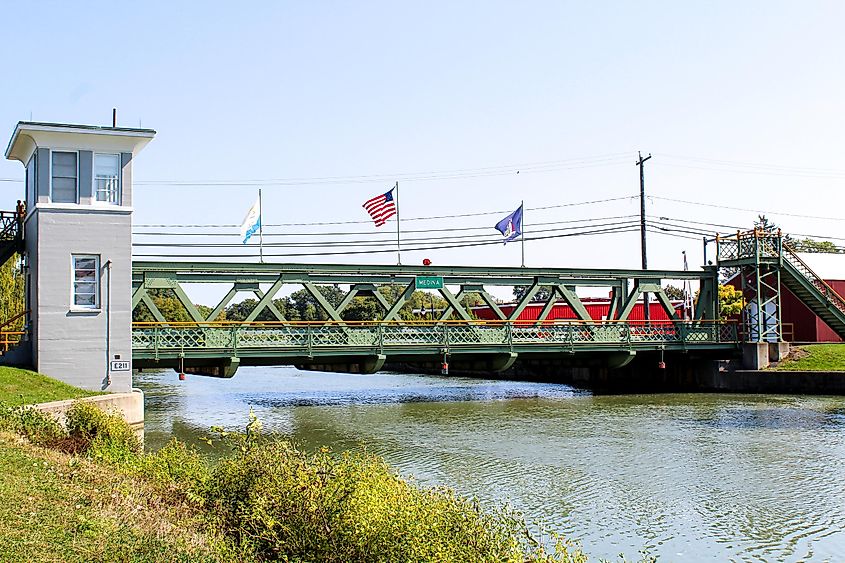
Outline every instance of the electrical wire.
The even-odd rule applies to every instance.
[[[332,252],[285,253],[281,254],[264,253],[264,257],[302,257],[325,256],[338,256],[396,252],[396,248],[387,248],[383,249],[351,250]],[[525,242],[582,236],[635,232],[639,228],[624,228],[614,227],[612,228],[573,233],[526,237]],[[255,246],[249,247],[253,252],[249,254],[216,254],[211,255],[195,254],[164,254],[160,253],[138,254],[133,254],[133,257],[195,258],[253,258]],[[502,244],[502,239],[494,241],[486,241],[430,246],[402,247],[403,251],[425,251],[486,246]]]
[[[835,179],[845,179],[845,170],[811,167],[802,167],[778,165],[774,164],[756,163],[683,156],[660,153],[660,159],[659,164],[680,167],[757,174],[764,174],[784,176],[813,177]],[[699,165],[687,165],[667,163],[662,159],[676,160],[695,163]]]
[[[389,238],[376,240],[355,240],[286,242],[276,243],[264,243],[263,248],[304,247],[345,246],[353,247],[382,246],[395,244],[395,239]],[[500,235],[494,235],[489,232],[469,235],[453,235],[430,237],[414,237],[401,239],[403,243],[459,242],[474,239],[490,239],[495,236],[495,240],[501,241]],[[133,243],[132,247],[192,248],[243,248],[243,243],[154,243]],[[639,221],[617,221],[606,223],[599,223],[588,226],[592,228],[615,227],[627,227],[639,225]],[[584,229],[584,225],[558,228],[532,230],[531,233],[546,233]]]
[[[653,195],[648,195],[649,199],[653,199],[677,203],[714,208],[731,210],[766,214],[767,215],[776,215],[802,218],[826,220],[837,221],[841,221],[845,220],[841,217],[819,216],[799,214],[777,211],[745,208],[691,201]]]
[[[512,212],[514,210],[498,210],[485,212],[431,216],[401,218],[402,222],[411,221],[421,221],[495,215]],[[635,198],[639,195],[632,195],[555,205],[534,208],[526,207],[525,211],[532,211],[592,205]],[[322,226],[356,224],[372,224],[372,220],[355,220],[353,221],[315,222],[266,224],[265,227],[315,226]],[[199,228],[220,227],[225,228],[240,227],[240,224],[191,224],[187,225],[179,224],[139,224],[134,227],[147,228]]]
[[[379,232],[371,230],[367,231],[308,232],[283,232],[279,233],[267,232],[262,233],[264,237],[291,237],[314,236],[318,237],[331,236],[366,235],[382,234]],[[188,232],[151,232],[133,231],[133,236],[168,236],[195,237],[199,236],[230,237],[236,233],[228,232],[194,233]],[[532,227],[541,226],[558,225],[620,219],[627,219],[640,216],[638,214],[623,215],[547,222],[531,223]],[[402,230],[403,234],[414,233],[455,232],[484,230],[488,231],[494,227],[489,226],[458,227],[427,229],[418,229]]]

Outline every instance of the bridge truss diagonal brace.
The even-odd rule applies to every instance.
[[[552,284],[550,287],[550,295],[543,309],[538,317],[537,322],[545,321],[560,297],[568,304],[575,314],[578,319],[584,321],[589,321],[593,320],[575,291],[574,287],[558,284]]]
[[[619,320],[626,321],[629,316],[640,296],[646,293],[654,294],[669,318],[677,323],[681,321],[673,307],[669,298],[663,289],[659,280],[635,280],[634,288],[628,297],[619,315]]]
[[[331,319],[332,320],[338,322],[343,320],[337,310],[331,305],[316,285],[311,282],[306,282],[302,285],[320,305]]]
[[[401,309],[412,296],[415,290],[415,283],[413,280],[398,297],[396,301],[392,306],[388,307],[387,302],[381,294],[379,294],[380,299],[377,298],[384,308],[385,308],[386,312],[383,320],[394,320],[399,313]]]
[[[481,298],[485,303],[494,313],[497,316],[498,320],[506,320],[507,317],[498,305],[494,297],[482,288],[475,291]]]
[[[607,318],[608,321],[616,320],[620,307],[623,303],[623,296],[627,296],[628,280],[622,280],[619,285],[611,288],[611,298]]]
[[[593,320],[583,303],[573,288],[565,285],[555,285],[553,294],[558,293],[572,309],[580,321],[591,321]]]
[[[132,310],[134,310],[140,302],[144,303],[157,322],[163,323],[167,322],[165,318],[146,291],[146,289],[143,284],[138,286],[132,296]]]
[[[199,323],[205,320],[191,300],[178,283],[172,289],[178,300],[184,307],[193,321]]]
[[[538,280],[535,279],[531,286],[527,289],[522,298],[515,309],[513,310],[508,318],[509,321],[513,321],[519,318],[519,316],[529,304],[540,288],[540,284]]]
[[[217,305],[211,312],[206,320],[211,321],[216,318],[225,308],[234,297],[238,291],[234,285],[225,296],[221,300]]]
[[[254,321],[264,308],[268,308],[268,304],[272,303],[272,299],[282,286],[285,280],[283,276],[279,276],[277,279],[263,296],[259,300],[255,307],[244,320],[243,323],[248,323]]]
[[[271,311],[273,315],[278,321],[282,321],[286,320],[284,315],[276,306],[272,299],[268,303],[266,308]],[[264,292],[260,289],[256,289],[252,291],[260,301],[264,296]]]
[[[464,293],[464,287],[462,286],[457,295],[452,294],[445,286],[439,289],[441,294],[447,302],[448,306],[444,311],[439,320],[445,320],[455,311],[461,318],[463,320],[468,321],[473,319],[459,302],[460,298]]]

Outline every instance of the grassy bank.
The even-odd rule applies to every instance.
[[[235,561],[239,558],[227,551],[224,542],[204,528],[202,515],[196,508],[163,497],[145,481],[79,457],[32,446],[18,436],[8,433],[0,434],[0,561],[60,562],[119,561]]]
[[[35,372],[17,368],[0,366],[0,402],[13,406],[85,397],[99,394],[100,393],[80,389]]]
[[[253,416],[244,433],[209,432],[219,446],[232,452],[213,467],[192,448],[175,440],[157,452],[146,455],[133,431],[119,416],[104,413],[91,403],[77,402],[68,410],[66,427],[59,426],[51,417],[27,407],[0,406],[0,561],[199,561],[442,562],[581,563],[587,559],[579,549],[560,539],[554,547],[532,535],[521,516],[504,507],[489,512],[473,501],[444,488],[423,488],[399,476],[380,457],[363,452],[303,452],[287,441],[263,439],[258,420]]]
[[[841,344],[817,344],[798,346],[794,347],[788,358],[778,364],[775,369],[787,371],[845,371],[845,343]]]

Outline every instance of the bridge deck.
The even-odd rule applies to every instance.
[[[541,323],[496,321],[444,322],[375,322],[275,322],[252,324],[230,323],[136,323],[132,333],[133,357],[136,361],[170,359],[183,357],[222,358],[234,357],[311,358],[358,355],[376,355],[427,356],[440,354],[551,353],[606,351],[717,349],[736,347],[736,327],[732,324],[696,321],[680,322],[598,322],[558,321]]]

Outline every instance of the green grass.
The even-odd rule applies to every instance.
[[[0,402],[12,406],[78,398],[102,394],[102,393],[80,389],[32,371],[16,368],[0,366]]]
[[[0,561],[64,562],[103,561],[237,561],[237,556],[229,555],[224,543],[203,529],[197,510],[162,498],[142,480],[82,459],[25,444],[17,436],[0,433],[0,467],[2,471],[0,482]]]
[[[779,363],[775,369],[787,371],[845,371],[845,343],[838,344],[817,344],[794,347],[788,359]]]

